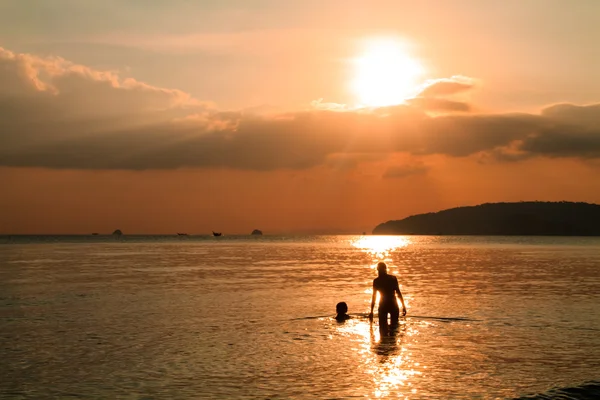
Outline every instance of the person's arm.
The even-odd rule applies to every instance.
[[[404,300],[398,284],[397,279],[396,280],[396,292],[401,302],[402,306],[402,315],[405,316],[407,312]]]
[[[369,318],[372,322],[373,318],[373,313],[376,297],[377,292],[375,286],[375,282],[373,282],[372,296],[370,308]]]

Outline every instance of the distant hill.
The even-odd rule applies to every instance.
[[[568,236],[600,236],[600,205],[577,202],[539,202],[498,203],[490,203],[474,206],[454,208],[432,213],[421,214],[408,217],[404,219],[385,222],[375,227],[373,234],[457,235],[545,235]]]

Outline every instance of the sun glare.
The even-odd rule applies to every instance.
[[[417,88],[417,80],[423,72],[423,68],[419,62],[408,54],[402,43],[392,39],[378,39],[367,42],[364,50],[360,56],[354,60],[355,74],[351,86],[361,106],[378,107],[399,104],[414,95]]]
[[[408,246],[412,242],[407,237],[401,236],[362,236],[359,238],[351,241],[351,245],[372,256],[375,263],[371,268],[376,268],[376,263],[380,261],[390,261],[391,253],[399,248]]]

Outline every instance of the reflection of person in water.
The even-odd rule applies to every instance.
[[[388,313],[390,316],[390,323],[392,328],[397,327],[400,313],[396,297],[396,293],[402,304],[402,316],[406,315],[406,309],[402,294],[396,277],[387,273],[387,265],[383,262],[379,262],[377,266],[378,276],[373,282],[373,291],[369,318],[372,322],[373,316],[373,311],[377,292],[381,293],[378,307],[379,329],[386,329],[388,325]]]
[[[406,329],[406,325],[400,325],[399,327],[391,329],[389,333],[380,331],[380,335],[378,339],[371,324],[370,333],[371,349],[376,354],[383,357],[380,361],[386,362],[391,357],[401,354],[401,346]]]
[[[336,310],[337,314],[335,318],[338,322],[342,322],[347,320],[351,318],[351,316],[347,314],[348,310],[348,305],[344,302],[338,302],[336,306]]]

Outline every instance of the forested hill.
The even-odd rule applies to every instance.
[[[576,236],[600,236],[600,205],[577,202],[519,202],[515,203],[488,203],[476,206],[454,208],[432,213],[414,215],[401,220],[390,221],[380,224],[373,230],[373,234],[405,234],[428,235],[553,235]]]

